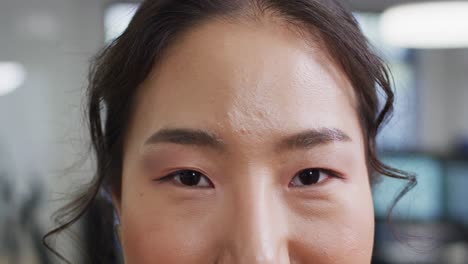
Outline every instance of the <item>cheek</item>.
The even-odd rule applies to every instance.
[[[186,201],[187,205],[187,210],[166,201],[164,196],[170,196],[166,193],[156,194],[150,191],[135,193],[127,190],[127,194],[123,196],[122,203],[123,204],[121,217],[122,245],[124,251],[125,263],[130,264],[153,264],[156,259],[158,263],[206,263],[213,256],[207,255],[215,246],[213,243],[216,239],[211,237],[210,224],[201,214],[207,212],[203,208]],[[197,208],[201,210],[197,212],[190,208]]]
[[[134,264],[147,264],[154,263],[155,259],[160,263],[190,263],[201,256],[195,255],[203,250],[199,249],[203,247],[202,241],[197,241],[196,237],[202,237],[186,232],[182,232],[175,226],[160,220],[148,218],[146,221],[138,220],[128,221],[124,239],[123,245],[125,254],[125,263]]]
[[[319,209],[303,213],[299,216],[294,217],[295,221],[291,225],[294,229],[295,236],[302,238],[294,241],[301,241],[296,246],[305,258],[302,263],[321,263],[326,264],[337,263],[369,263],[371,258],[373,245],[374,231],[374,215],[370,187],[358,187],[353,190],[352,188],[339,190],[340,194],[334,197],[329,205],[325,205]]]

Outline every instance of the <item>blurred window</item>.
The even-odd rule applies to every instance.
[[[396,168],[411,172],[416,174],[418,178],[418,184],[397,203],[392,215],[392,219],[421,221],[436,220],[443,218],[444,208],[443,200],[444,182],[444,168],[442,162],[434,158],[423,155],[414,155],[399,154],[395,155],[387,155],[383,157],[383,161],[387,164]],[[393,202],[395,198],[407,183],[406,181],[387,177],[383,177],[381,183],[376,185],[373,189],[373,193],[376,217],[380,219],[386,218],[390,206]]]
[[[447,168],[447,175],[446,179],[447,183],[447,197],[448,215],[450,219],[458,223],[463,224],[468,226],[468,206],[467,197],[468,177],[468,161],[449,161]]]
[[[412,50],[388,46],[383,40],[380,29],[381,13],[368,13],[356,12],[354,14],[360,24],[362,30],[377,53],[387,62],[392,74],[394,83],[395,99],[395,107],[392,119],[384,128],[380,134],[377,140],[379,148],[384,151],[398,151],[413,150],[418,148],[418,104],[417,100],[418,96],[416,87],[415,72],[414,53]]]

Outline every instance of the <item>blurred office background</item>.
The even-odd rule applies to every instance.
[[[373,263],[468,263],[468,26],[468,14],[467,1],[458,1],[459,6],[408,6],[405,10],[395,9],[396,5],[409,2],[400,0],[349,0],[349,5],[353,8],[362,28],[377,50],[388,62],[394,74],[397,98],[394,117],[379,138],[379,148],[382,156],[390,165],[416,173],[419,183],[395,208],[392,225],[386,224],[386,212],[393,199],[404,186],[405,182],[387,179],[375,187],[376,237]],[[63,197],[87,181],[92,173],[88,162],[74,164],[86,156],[86,133],[82,115],[82,103],[89,60],[98,49],[118,35],[126,26],[139,1],[81,0],[0,0],[0,264],[33,263],[53,263],[57,262],[41,247],[40,236],[54,225],[50,214],[64,202]],[[96,246],[92,228],[101,210],[98,208],[75,228],[76,233],[56,242],[55,247],[76,263],[83,262],[79,249],[91,245]]]

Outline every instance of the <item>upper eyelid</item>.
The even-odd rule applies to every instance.
[[[320,170],[320,172],[327,174],[329,177],[344,180],[345,178],[341,176],[338,172],[336,172],[333,170],[321,168],[307,168],[299,171],[292,177],[291,182],[295,177],[299,176],[297,175],[303,171],[311,169],[316,169]],[[313,185],[316,185],[321,184],[319,183],[315,184]]]
[[[195,169],[178,169],[166,174],[165,172],[164,176],[161,177],[155,180],[159,180],[167,178],[172,178],[178,175],[176,175],[176,174],[183,171],[195,171],[201,174],[202,176],[207,178],[211,183],[213,182],[210,177],[209,178],[206,174],[199,170]]]
[[[184,171],[195,171],[199,173],[204,177],[214,186],[215,186],[215,184],[213,180],[205,173],[200,170],[196,169],[178,169],[169,173],[165,173],[164,176],[160,177],[154,180],[157,181],[163,181],[167,179],[168,180],[175,177],[177,173]],[[293,175],[292,175],[290,180],[294,179],[298,174],[305,170],[312,169],[317,169],[325,173],[330,176],[335,178],[344,179],[344,178],[341,173],[338,172],[334,170],[330,169],[315,167],[308,167],[310,168],[305,168],[298,171]]]
[[[341,173],[331,169],[319,168],[317,168],[324,172],[328,174],[331,174],[331,176],[339,178],[344,178],[342,174]]]
[[[206,178],[206,179],[212,187],[207,187],[191,186],[187,186],[182,184],[178,184],[181,188],[192,189],[206,189],[215,188],[215,185],[213,181],[207,176],[203,173],[198,170],[192,169],[179,169],[167,174],[166,175],[158,179],[157,179],[154,181],[160,182],[164,182],[169,181],[175,177],[178,172],[185,171],[196,171]]]
[[[311,149],[296,159],[290,156],[281,158],[279,163],[281,167],[285,167],[291,169],[304,168],[302,169],[313,168],[322,169],[327,171],[340,178],[348,178],[348,171],[339,169],[341,161],[335,164],[336,154],[334,150],[327,150],[327,155],[321,155]],[[216,167],[219,162],[223,162],[224,158],[218,160],[219,156],[216,158],[210,155],[203,155],[199,152],[197,150],[191,149],[189,154],[181,158],[168,158],[170,163],[174,162],[180,164],[181,169],[186,169],[183,163],[193,163],[193,168],[186,168],[198,171],[205,175],[211,175],[204,172],[204,170],[200,170],[199,167],[204,167],[207,163],[209,171],[213,172],[217,170]],[[150,146],[143,154],[142,160],[144,164],[150,164],[151,168],[155,163],[157,168],[166,171],[170,170],[163,168],[166,158],[160,158],[163,157],[167,157],[167,153],[163,155],[166,152],[161,152]],[[322,147],[328,148],[334,145],[323,145]],[[174,168],[180,166],[172,166]],[[192,162],[196,160],[198,162]],[[272,166],[276,166],[274,163]],[[295,171],[289,171],[290,173]],[[280,170],[284,169],[278,168]]]

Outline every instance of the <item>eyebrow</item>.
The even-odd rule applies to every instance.
[[[151,136],[145,141],[145,145],[151,144],[164,143],[171,143],[183,145],[191,145],[195,146],[208,147],[219,150],[225,150],[225,144],[222,140],[212,133],[202,130],[177,128],[175,129],[163,129],[155,133]]]
[[[305,149],[310,149],[316,147],[320,145],[325,145],[334,142],[348,142],[352,141],[350,137],[345,133],[341,130],[334,128],[321,128],[317,129],[312,129],[301,132],[287,137],[283,139],[277,144],[275,149],[278,153],[286,150]]]
[[[211,148],[220,151],[225,151],[226,145],[224,141],[213,133],[204,130],[180,128],[170,129],[172,128],[167,128],[158,131],[147,139],[144,144],[147,145],[162,143],[172,143],[182,145],[187,145],[205,147]],[[310,129],[286,137],[280,140],[275,146],[275,151],[280,152],[288,150],[303,149],[310,149],[319,145],[323,145],[335,142],[347,142],[352,140],[347,134],[340,130],[335,128],[320,128],[318,129]]]

